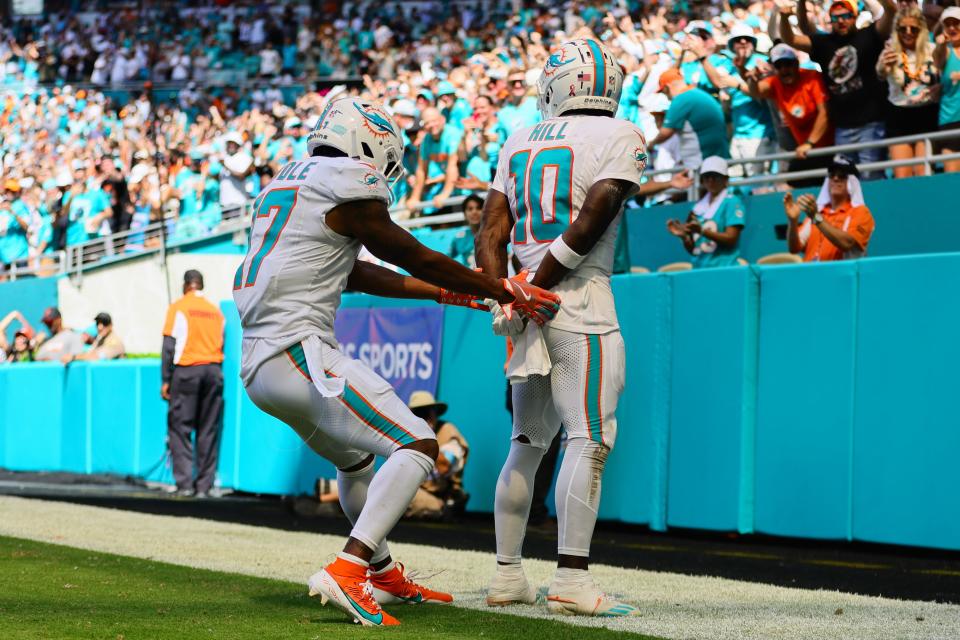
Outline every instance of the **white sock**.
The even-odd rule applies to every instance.
[[[497,571],[500,575],[511,578],[519,578],[525,575],[524,574],[521,563],[517,562],[518,563],[502,564],[497,563]]]
[[[511,449],[497,482],[495,497],[495,520],[497,561],[504,563],[519,563],[521,559],[521,551],[531,505],[535,475],[545,450],[514,440],[511,444]]]
[[[558,554],[585,557],[589,557],[590,546],[600,500],[602,473],[609,450],[606,446],[586,438],[569,438],[559,473],[555,492],[558,521]]]
[[[365,568],[369,567],[369,563],[361,558],[352,554],[342,551],[337,554],[337,558],[343,559],[351,563],[359,565]]]
[[[557,585],[561,585],[565,587],[572,587],[576,588],[589,584],[591,580],[590,575],[588,570],[558,567],[556,571],[553,583]]]
[[[366,502],[369,485],[374,475],[374,461],[371,460],[370,464],[362,469],[349,472],[338,470],[337,475],[337,484],[340,505],[351,524],[355,524]],[[377,547],[371,559],[371,564],[375,564],[387,558],[390,552],[385,538]]]
[[[391,571],[396,567],[396,561],[391,561],[385,566],[378,570],[371,570],[369,575],[377,576],[385,574]],[[371,564],[375,563],[371,560]]]
[[[355,523],[350,535],[372,549],[376,549],[404,513],[411,502],[417,490],[434,466],[434,460],[421,452],[409,449],[399,449],[391,455],[375,475],[369,486],[364,506]]]

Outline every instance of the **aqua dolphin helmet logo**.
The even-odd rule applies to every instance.
[[[393,127],[387,119],[382,115],[374,111],[365,111],[358,103],[354,103],[355,108],[364,117],[364,125],[373,133],[378,136],[397,135]]]
[[[556,72],[557,69],[574,61],[574,58],[566,59],[566,50],[562,48],[556,52],[551,54],[548,59],[543,72],[547,75],[551,75]]]

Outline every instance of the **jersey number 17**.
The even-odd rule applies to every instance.
[[[233,285],[233,290],[253,286],[256,282],[257,276],[264,260],[277,244],[295,206],[297,199],[298,187],[273,188],[261,194],[254,203],[254,213],[251,228],[250,242],[246,256],[236,272]],[[259,238],[259,249],[251,257],[251,251]],[[249,266],[246,270],[246,279],[244,273],[249,261]]]

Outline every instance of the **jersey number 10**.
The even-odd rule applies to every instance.
[[[542,148],[534,154],[529,149],[514,153],[509,162],[510,176],[514,181],[516,198],[516,220],[513,231],[513,242],[520,245],[529,242],[549,242],[561,235],[571,222],[572,212],[572,184],[574,152],[569,146]]]
[[[256,282],[257,276],[263,261],[276,245],[285,227],[296,204],[298,187],[271,189],[260,196],[254,203],[254,214],[251,228],[250,245],[246,256],[236,272],[233,285],[233,290],[253,286]],[[257,251],[251,257],[250,252],[258,237],[262,238]],[[244,270],[249,260],[249,267],[244,283]],[[270,218],[269,223],[260,223],[264,218]],[[265,224],[266,228],[261,230]]]

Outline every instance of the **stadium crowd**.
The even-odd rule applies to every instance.
[[[893,0],[806,2],[799,11],[791,0],[655,3],[517,0],[493,2],[384,2],[322,3],[319,10],[282,3],[113,11],[71,11],[8,23],[0,37],[0,148],[4,175],[0,219],[0,264],[36,265],[45,254],[124,230],[134,231],[116,251],[136,251],[157,240],[136,231],[161,220],[170,239],[202,236],[218,226],[226,213],[248,203],[285,162],[305,155],[306,137],[328,99],[349,92],[384,101],[404,129],[406,178],[395,186],[395,198],[412,212],[434,213],[450,197],[486,190],[502,144],[513,131],[539,121],[535,83],[554,43],[571,38],[598,38],[614,51],[627,73],[619,116],[637,122],[647,133],[653,168],[667,171],[651,178],[663,187],[644,196],[648,204],[686,198],[684,169],[698,169],[706,156],[738,160],[786,149],[794,154],[789,170],[826,167],[831,158],[808,153],[833,144],[862,144],[910,134],[960,128],[960,8]],[[908,159],[926,152],[923,143],[865,147],[850,154],[860,164],[882,158]],[[787,168],[782,163],[732,163],[730,178]],[[935,145],[937,151],[960,152],[960,134]],[[895,177],[924,174],[924,165],[895,167]],[[170,81],[179,91],[162,94],[158,87]],[[960,162],[947,160],[943,170],[960,171]],[[864,171],[864,179],[881,178],[882,172]]]

